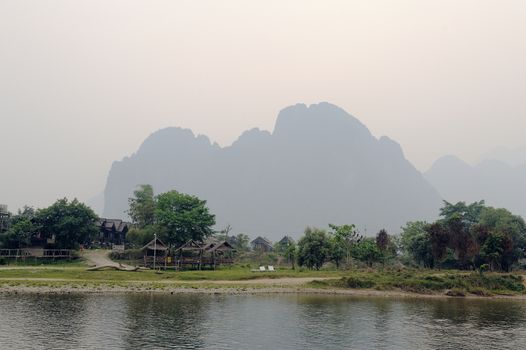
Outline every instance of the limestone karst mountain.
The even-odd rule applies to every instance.
[[[361,122],[337,106],[326,102],[308,106],[299,104],[286,108],[280,112],[273,133],[254,129],[245,132],[231,146],[222,148],[204,136],[196,136],[188,129],[168,128],[157,131],[147,138],[135,154],[114,163],[109,174],[105,191],[105,217],[122,217],[127,208],[128,200],[138,184],[151,184],[157,193],[174,189],[206,199],[210,208],[216,215],[218,229],[229,223],[236,232],[244,232],[252,236],[264,235],[273,240],[287,234],[298,236],[306,226],[327,227],[328,223],[355,223],[361,231],[373,234],[384,227],[394,233],[409,220],[435,218],[441,203],[441,197],[404,156],[401,147],[388,137],[375,138]]]
[[[516,214],[526,216],[526,203],[524,199],[526,195],[526,188],[524,184],[526,177],[526,164],[518,165],[509,164],[501,160],[486,159],[473,166],[454,156],[446,156],[437,160],[425,175],[427,179],[438,191],[445,200],[452,202],[461,201],[472,202],[484,199],[488,205],[506,208]]]

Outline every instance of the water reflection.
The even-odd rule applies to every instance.
[[[371,299],[330,296],[236,296],[214,295],[139,295],[132,294],[91,295],[0,295],[0,348],[63,349],[308,349],[479,349],[484,348],[521,349],[526,342],[526,303],[505,301],[449,299],[440,300],[408,299],[400,300],[376,298]]]
[[[65,296],[68,301],[66,309],[63,306],[62,299],[55,295],[33,295],[13,296],[0,302],[0,333],[3,339],[6,334],[12,342],[13,347],[22,348],[28,348],[27,344],[31,344],[31,349],[63,349],[76,347],[79,334],[85,321],[85,295]]]
[[[145,349],[156,349],[161,346],[170,344],[170,348],[196,349],[203,348],[207,322],[206,312],[211,301],[210,297],[186,295],[176,297],[172,296],[145,295],[126,298],[126,329],[128,333],[126,337],[126,348]]]

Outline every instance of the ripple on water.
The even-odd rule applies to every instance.
[[[376,298],[355,298],[339,296],[305,296],[153,295],[131,295],[123,294],[101,295],[84,294],[66,295],[27,295],[0,295],[0,349],[230,349],[404,349],[522,349],[526,343],[526,305],[520,302],[510,301],[451,299],[437,300],[417,299],[403,300]]]

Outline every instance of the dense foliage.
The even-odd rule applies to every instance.
[[[129,232],[128,241],[138,246],[145,244],[152,239],[155,233],[166,243],[175,246],[181,245],[191,239],[202,240],[213,234],[212,228],[215,223],[215,216],[209,212],[205,201],[193,196],[175,191],[170,191],[154,196],[153,189],[150,185],[141,185],[134,193],[134,197],[129,199],[130,208],[128,212],[136,227]]]
[[[94,238],[98,231],[96,227],[97,216],[89,207],[75,199],[72,202],[65,198],[57,201],[49,207],[36,210],[30,207],[26,207],[10,218],[9,229],[0,235],[0,241],[5,248],[22,248],[35,244],[43,246],[49,246],[60,249],[74,249],[81,245],[89,242]]]
[[[441,218],[437,221],[431,224],[420,222],[408,223],[401,235],[402,248],[407,257],[416,264],[427,267],[470,269],[478,268],[483,265],[488,265],[491,270],[501,270],[508,271],[523,257],[526,246],[526,224],[522,218],[511,213],[505,209],[498,209],[486,206],[483,201],[467,205],[463,202],[453,204],[446,202],[440,212]]]
[[[315,269],[319,270],[330,256],[331,245],[326,231],[314,228],[308,228],[305,231],[304,235],[298,242],[298,262],[299,266],[305,266],[310,269]]]

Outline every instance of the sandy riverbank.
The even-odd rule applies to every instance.
[[[0,294],[72,294],[77,293],[98,294],[117,293],[170,294],[197,294],[220,295],[250,295],[279,294],[290,295],[294,294],[301,295],[324,295],[387,298],[404,298],[447,299],[453,297],[447,296],[444,292],[440,293],[424,294],[412,293],[399,290],[393,290],[383,291],[371,289],[315,288],[305,286],[305,281],[291,281],[295,279],[286,279],[285,281],[273,280],[265,281],[259,280],[257,284],[252,281],[215,281],[206,283],[180,283],[176,285],[170,284],[151,284],[140,282],[123,285],[115,285],[102,283],[95,285],[86,285],[57,280],[55,285],[37,285],[34,280],[27,284],[19,280],[14,284],[0,284]],[[526,295],[499,295],[487,296],[468,295],[454,298],[515,300],[526,301]]]

